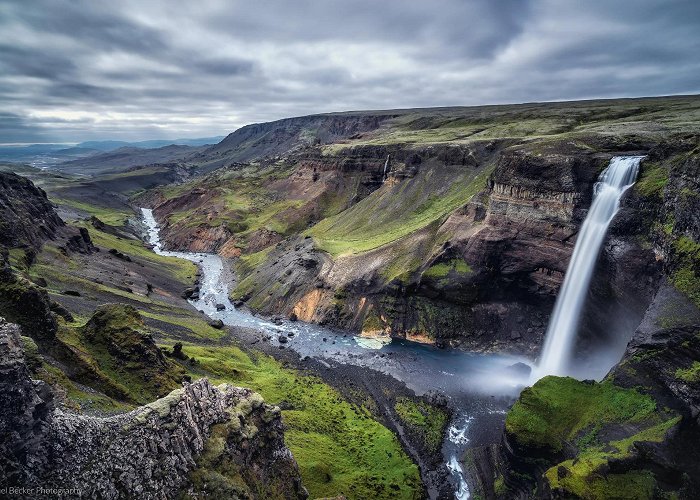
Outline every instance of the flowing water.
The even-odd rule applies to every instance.
[[[452,475],[455,487],[454,497],[461,500],[471,497],[460,460],[467,447],[495,443],[500,435],[507,408],[529,380],[527,375],[509,368],[516,363],[528,361],[517,357],[494,354],[478,354],[383,338],[369,339],[355,336],[346,332],[301,322],[274,322],[254,315],[247,310],[234,308],[229,299],[229,287],[232,280],[221,257],[213,254],[166,251],[162,249],[157,223],[150,209],[142,209],[143,217],[153,249],[157,254],[190,260],[198,264],[202,272],[199,298],[189,303],[213,319],[221,319],[226,325],[252,328],[271,335],[271,344],[276,345],[280,334],[289,335],[285,348],[291,348],[303,356],[313,357],[329,368],[334,364],[352,365],[370,368],[391,375],[420,395],[434,390],[446,395],[455,413],[443,445],[445,465]],[[641,157],[613,157],[594,189],[594,200],[579,234],[548,329],[544,349],[538,366],[533,373],[534,380],[548,374],[565,374],[571,357],[580,315],[596,261],[607,229],[619,206],[620,199],[625,190],[635,182]],[[222,305],[226,308],[219,311],[216,305]]]
[[[608,167],[604,170],[594,188],[594,199],[577,239],[572,257],[567,269],[563,284],[557,298],[554,311],[550,320],[545,339],[545,345],[537,367],[533,374],[534,379],[547,375],[566,375],[570,369],[570,363],[582,310],[599,253],[608,227],[619,207],[619,203],[623,193],[635,182],[642,156],[612,157]]]
[[[459,460],[469,446],[478,446],[495,442],[499,439],[506,411],[527,381],[527,377],[509,367],[515,363],[528,361],[517,357],[493,354],[476,354],[398,340],[361,338],[339,330],[335,330],[308,323],[285,321],[279,324],[233,307],[229,299],[230,278],[221,257],[211,254],[167,251],[162,249],[157,223],[150,209],[142,209],[143,218],[153,250],[160,255],[182,258],[196,262],[202,271],[200,283],[200,298],[189,302],[213,319],[221,319],[226,325],[254,328],[272,335],[271,342],[274,346],[280,333],[291,334],[285,347],[293,349],[301,355],[315,358],[328,367],[339,363],[370,368],[390,375],[403,382],[419,395],[432,391],[438,391],[446,396],[455,412],[443,446],[445,465],[452,475],[455,487],[455,498],[462,500],[469,498],[469,489]],[[216,305],[223,304],[226,309],[218,311]]]

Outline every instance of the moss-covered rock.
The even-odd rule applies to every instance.
[[[439,454],[449,420],[449,414],[442,408],[423,401],[415,401],[409,398],[404,397],[398,399],[394,405],[394,409],[402,423],[406,426],[408,431],[417,434],[422,445],[429,453],[435,455]]]
[[[104,389],[108,395],[130,402],[143,403],[164,395],[179,386],[185,374],[185,370],[175,362],[167,358],[156,344],[152,336],[146,329],[138,311],[131,306],[120,304],[107,304],[98,308],[90,320],[82,327],[64,327],[59,334],[60,338],[73,347],[73,352],[77,353],[84,362],[84,370],[77,374],[79,379],[88,385],[96,384],[98,389]]]
[[[602,499],[617,498],[695,498],[700,490],[700,482],[696,473],[700,457],[696,444],[700,439],[698,416],[700,412],[700,312],[690,300],[669,284],[662,284],[621,361],[602,382],[578,381],[570,378],[546,377],[524,391],[507,416],[504,443],[496,461],[496,469],[509,493],[498,496],[505,499],[515,491],[535,491],[538,497]]]
[[[51,310],[51,301],[46,291],[39,287],[29,280],[8,268],[0,271],[0,314],[10,321],[17,323],[21,326],[25,335],[31,337],[39,342],[51,342],[55,335],[59,324]]]
[[[506,439],[516,456],[540,459],[539,465],[546,469],[539,487],[543,493],[581,498],[651,498],[658,485],[656,476],[644,466],[638,455],[637,443],[662,443],[666,438],[667,432],[678,424],[681,418],[677,413],[659,406],[652,396],[614,385],[611,381],[595,382],[580,382],[571,378],[549,377],[539,380],[533,387],[526,389],[507,416],[506,425]],[[513,480],[511,472],[502,471],[507,480]]]
[[[574,379],[549,376],[539,381],[532,387],[525,389],[509,413],[506,422],[506,431],[517,445],[527,448],[540,448],[547,453],[560,453],[568,446],[575,445],[577,438],[586,437],[585,432],[598,432],[599,427],[606,424],[629,424],[647,421],[656,413],[656,403],[650,396],[641,394],[637,391],[619,388],[608,382],[598,383],[581,382]],[[588,447],[589,441],[585,440]]]

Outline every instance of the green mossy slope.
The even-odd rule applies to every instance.
[[[666,408],[661,408],[653,397],[635,390],[618,387],[608,380],[601,382],[581,382],[574,379],[549,376],[524,390],[506,418],[506,436],[516,454],[545,469],[543,477],[545,489],[565,498],[607,499],[611,498],[630,499],[652,498],[657,490],[657,479],[652,471],[634,466],[617,467],[616,472],[611,472],[611,464],[631,459],[637,442],[658,443],[664,440],[667,432],[682,420],[678,414]],[[508,497],[509,491],[507,484],[500,484],[501,497]]]
[[[303,482],[313,498],[344,495],[349,499],[406,499],[421,498],[422,492],[418,470],[402,449],[396,437],[385,427],[372,418],[370,411],[366,407],[350,404],[335,390],[316,377],[304,375],[282,367],[279,362],[262,354],[252,357],[235,347],[211,347],[184,345],[183,352],[195,360],[191,368],[193,377],[206,376],[216,383],[225,382],[250,388],[260,393],[267,403],[282,405],[284,422],[287,428],[285,439],[300,466]]]
[[[464,205],[476,194],[485,187],[486,180],[495,166],[491,165],[480,170],[461,169],[457,171],[449,171],[445,169],[422,169],[417,177],[395,185],[381,188],[348,209],[334,216],[324,219],[307,232],[314,238],[316,246],[334,256],[365,252],[396,241],[445,217],[451,212]]]

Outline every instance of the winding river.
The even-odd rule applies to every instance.
[[[455,498],[462,500],[470,497],[469,488],[459,460],[467,448],[498,441],[507,409],[527,382],[528,376],[508,368],[516,363],[529,361],[518,357],[496,354],[478,354],[429,346],[396,339],[389,342],[357,337],[349,333],[302,322],[283,321],[279,324],[254,315],[243,308],[235,309],[229,299],[230,273],[219,256],[212,254],[164,251],[159,236],[159,228],[151,210],[142,208],[143,222],[147,228],[149,242],[157,254],[186,259],[197,263],[201,270],[200,297],[189,302],[213,319],[221,319],[225,325],[254,328],[272,335],[271,343],[276,344],[280,333],[292,334],[285,346],[304,356],[313,357],[330,367],[330,362],[371,368],[390,375],[404,383],[419,395],[435,390],[446,396],[455,413],[443,445],[443,456],[455,486]],[[225,310],[217,310],[217,304],[224,304]]]

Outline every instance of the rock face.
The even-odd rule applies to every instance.
[[[0,268],[0,313],[12,321],[21,325],[26,332],[31,332],[38,342],[43,339],[52,340],[55,336],[58,327],[58,323],[55,315],[52,311],[52,303],[46,291],[25,278],[13,272],[8,264]]]
[[[700,493],[700,452],[696,446],[700,435],[700,309],[664,281],[630,343],[622,360],[602,382],[579,382],[569,378],[546,377],[524,391],[507,417],[505,433],[500,445],[471,451],[470,470],[477,492],[486,498],[663,498],[668,496],[680,498],[697,498]]]
[[[642,176],[675,158],[683,168],[672,168],[675,199],[659,204],[630,189],[604,247],[583,318],[580,350],[594,356],[597,341],[618,342],[619,354],[650,302],[665,266],[680,258],[678,249],[664,239],[647,241],[650,232],[644,220],[666,225],[673,219],[675,237],[698,224],[697,211],[697,163],[691,153],[698,136],[688,135],[591,132],[534,136],[525,140],[511,135],[471,135],[450,138],[437,132],[453,126],[447,111],[406,116],[402,113],[318,115],[244,127],[204,153],[202,161],[226,166],[186,191],[149,196],[162,227],[162,238],[167,248],[217,252],[234,260],[238,283],[233,298],[266,315],[290,316],[374,335],[384,335],[474,350],[503,350],[536,353],[592,197],[594,183],[613,155],[649,154],[642,166]],[[683,277],[697,272],[685,267]]]
[[[285,446],[279,408],[265,404],[260,396],[249,390],[225,385],[214,387],[206,378],[186,385],[163,398],[125,414],[107,418],[88,417],[67,413],[54,405],[52,392],[44,383],[31,380],[22,350],[18,327],[0,320],[0,466],[0,487],[57,488],[81,498],[122,498],[126,497],[171,498],[180,492],[212,496],[225,490],[227,498],[306,498],[307,494],[301,485],[298,469],[291,452]],[[227,463],[226,470],[215,470],[215,464]]]
[[[612,155],[607,144],[593,146],[557,141],[508,147],[508,142],[488,141],[466,145],[402,146],[365,146],[346,149],[337,157],[304,158],[299,165],[312,165],[315,172],[341,172],[346,179],[361,172],[380,172],[388,155],[392,164],[388,180],[370,188],[336,219],[354,239],[357,225],[384,227],[393,232],[395,218],[410,217],[417,204],[429,206],[431,192],[433,199],[448,196],[439,190],[465,175],[476,175],[475,188],[465,189],[464,201],[429,224],[372,250],[331,255],[318,249],[317,236],[323,243],[324,233],[316,227],[311,230],[314,241],[293,236],[273,246],[265,261],[252,270],[239,266],[242,280],[233,295],[263,313],[274,315],[296,314],[300,319],[361,331],[478,350],[494,348],[533,352],[543,338],[549,314],[574,247],[576,234],[592,198],[593,185]],[[658,271],[652,251],[643,251],[627,229],[620,231],[602,259],[610,274],[633,283],[640,272],[654,279]],[[619,286],[614,302],[608,281],[599,284],[600,300],[608,312],[618,307],[635,311],[637,323],[651,297],[638,287]],[[591,335],[603,321],[591,307],[585,327]],[[361,206],[373,207],[363,213]]]
[[[326,144],[362,133],[375,130],[384,122],[398,116],[399,113],[386,112],[381,114],[350,113],[318,115],[291,118],[265,123],[247,125],[230,134],[224,140],[201,153],[210,161],[220,156],[222,165],[232,162],[249,161],[291,152],[316,144]]]
[[[600,383],[579,381],[549,376],[524,391],[508,415],[501,445],[472,451],[471,474],[484,498],[619,498],[697,498],[700,494],[700,455],[696,445],[700,440],[700,231],[697,221],[699,156],[697,137],[678,137],[651,149],[635,188],[622,200],[621,210],[612,227],[600,261],[601,275],[592,285],[583,335],[588,336],[589,348],[623,320],[634,335],[619,351],[622,359]],[[612,315],[615,305],[626,304],[626,314]],[[625,344],[626,337],[617,340]]]
[[[37,187],[29,180],[16,174],[0,172],[0,245],[9,248],[14,248],[26,245],[38,248],[44,240],[55,237],[57,230],[65,225],[55,212],[44,191]]]

